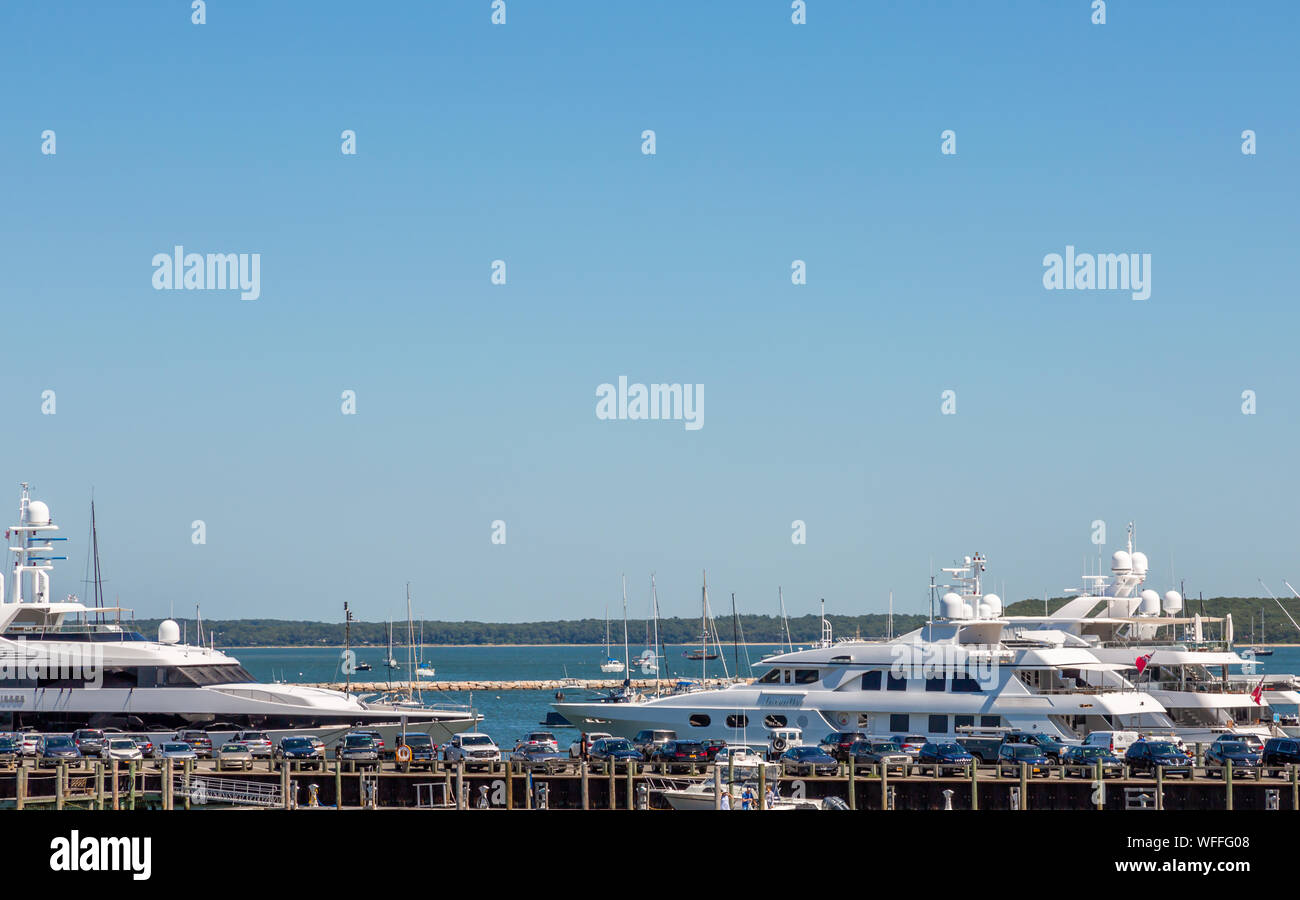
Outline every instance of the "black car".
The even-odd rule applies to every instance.
[[[651,762],[662,762],[677,765],[695,764],[702,765],[708,762],[707,753],[701,741],[687,740],[671,740],[657,747],[650,757]]]
[[[74,739],[71,735],[45,735],[40,738],[36,754],[39,766],[51,766],[63,761],[73,765],[80,765],[83,756]]]
[[[974,760],[974,756],[956,741],[935,741],[928,742],[923,746],[916,759],[917,763],[944,766],[953,766],[966,765]]]
[[[9,736],[0,737],[0,761],[13,763],[22,761],[22,743],[21,739]]]
[[[398,761],[399,768],[403,771],[407,771],[412,768],[422,767],[431,770],[437,757],[438,747],[434,744],[430,735],[423,733],[409,733],[396,736],[394,753]],[[400,757],[405,755],[402,750],[404,746],[409,748],[410,755],[406,761],[402,762]]]
[[[1300,740],[1291,737],[1283,738],[1274,737],[1267,740],[1263,748],[1262,763],[1265,767],[1282,766],[1290,764],[1300,764]]]
[[[1125,757],[1126,762],[1134,773],[1146,773],[1153,774],[1159,769],[1164,775],[1181,774],[1189,779],[1193,777],[1192,767],[1188,758],[1175,743],[1164,741],[1139,740],[1130,746]]]
[[[1262,762],[1262,753],[1245,742],[1231,741],[1215,741],[1206,752],[1205,757],[1206,766],[1229,766],[1234,769],[1249,769],[1257,772]]]
[[[1062,751],[1069,747],[1077,745],[1067,743],[1055,737],[1044,734],[1032,732],[1009,732],[1003,740],[1007,743],[1029,744],[1039,747],[1043,755],[1057,763],[1061,761]]]
[[[274,758],[299,763],[305,768],[310,767],[323,769],[325,765],[323,752],[307,737],[301,736],[288,736],[282,738],[273,752]]]
[[[789,774],[836,775],[839,770],[839,762],[819,746],[803,746],[788,748],[780,757],[783,773]]]
[[[1094,774],[1097,764],[1101,764],[1103,777],[1107,774],[1121,774],[1124,761],[1105,747],[1088,745],[1067,745],[1062,750],[1059,760],[1065,767],[1064,773],[1067,777],[1073,774],[1089,777]]]
[[[1015,776],[1020,774],[1022,763],[1028,776],[1040,775],[1050,776],[1053,764],[1051,759],[1045,755],[1037,745],[1004,743],[999,749],[998,770],[999,777]]]
[[[728,746],[726,741],[721,739],[706,739],[702,741],[705,751],[707,760],[713,762],[720,751]]]
[[[833,732],[829,734],[820,741],[820,747],[836,759],[840,761],[847,761],[850,749],[854,743],[868,738],[864,732]]]
[[[629,759],[638,762],[644,761],[643,755],[626,738],[605,738],[593,742],[588,749],[588,756],[590,760],[595,761],[613,760],[617,763],[624,763]]]

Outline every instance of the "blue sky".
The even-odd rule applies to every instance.
[[[1297,241],[1296,19],[1286,4],[1113,3],[1096,26],[1087,2],[809,3],[807,26],[791,25],[789,3],[561,4],[508,0],[507,25],[492,26],[487,0],[430,4],[260,4],[220,0],[196,27],[185,3],[7,5],[0,13],[0,217],[5,261],[4,474],[15,509],[18,481],[30,481],[72,539],[55,593],[81,590],[90,492],[96,492],[108,593],[147,616],[203,605],[204,616],[339,619],[344,599],[366,620],[402,612],[405,581],[427,618],[513,620],[601,616],[629,575],[633,616],[645,615],[654,570],[665,615],[693,613],[706,567],[714,601],[771,614],[781,584],[791,612],[853,612],[924,608],[929,568],[978,549],[1013,600],[1077,585],[1097,518],[1107,522],[1112,550],[1133,518],[1161,591],[1176,577],[1208,595],[1258,593],[1257,579],[1298,578],[1294,251]],[[153,291],[151,258],[181,243],[190,251],[261,253],[261,298],[216,291]],[[1069,244],[1082,251],[1152,253],[1152,293],[1043,290],[1043,257]],[[705,385],[704,423],[597,420],[595,389],[618,379]],[[489,284],[491,260],[507,261],[508,284]],[[807,261],[808,284],[791,285],[791,260]],[[941,391],[957,391],[957,414],[940,415]],[[342,391],[357,391],[357,415],[340,414]],[[939,153],[944,129],[957,132],[957,155]],[[342,130],[357,132],[357,155],[340,153]],[[1258,154],[1242,155],[1242,130],[1257,132]],[[1242,415],[1242,390],[1256,391],[1258,414]],[[57,154],[40,153],[43,130],[57,132]],[[792,520],[807,522],[807,544],[791,543]],[[656,155],[641,154],[642,130],[656,131]],[[56,415],[41,414],[43,390],[56,391]],[[190,542],[194,519],[207,523],[207,544]],[[507,525],[505,546],[489,542],[495,519]]]

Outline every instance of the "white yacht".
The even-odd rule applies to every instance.
[[[947,570],[958,584],[942,597],[942,614],[918,629],[890,641],[832,640],[829,623],[823,621],[823,640],[812,649],[770,656],[754,666],[763,673],[753,682],[641,700],[556,702],[553,708],[581,730],[601,730],[628,737],[643,729],[672,729],[682,738],[721,738],[731,741],[764,741],[771,730],[798,727],[812,741],[831,731],[860,731],[876,735],[910,733],[948,739],[974,728],[1011,728],[1076,739],[1093,730],[1131,727],[1140,721],[1167,722],[1161,703],[1122,676],[1123,665],[1099,660],[1083,639],[1057,630],[1008,635],[999,597],[979,590],[985,560],[978,554]]]
[[[426,732],[440,744],[457,732],[474,729],[482,718],[466,708],[399,707],[367,703],[350,693],[289,684],[257,682],[236,659],[214,648],[181,643],[178,623],[168,619],[159,626],[157,640],[149,640],[131,627],[128,609],[87,607],[72,596],[62,603],[51,600],[51,577],[59,540],[47,504],[30,498],[27,484],[22,485],[18,524],[6,533],[15,561],[7,578],[0,572],[0,729],[15,730],[30,726],[42,731],[64,731],[86,727],[112,727],[162,738],[179,728],[206,728],[216,741],[242,728],[265,731],[274,739],[291,734],[314,734],[330,745],[357,725],[379,731],[389,742],[402,730]]]
[[[1122,666],[1126,677],[1158,700],[1168,713],[1168,724],[1156,717],[1144,723],[1152,728],[1168,728],[1188,742],[1212,742],[1219,733],[1250,732],[1265,736],[1279,732],[1272,723],[1274,711],[1293,711],[1300,701],[1296,676],[1284,674],[1256,674],[1254,659],[1234,651],[1232,617],[1186,616],[1182,595],[1172,589],[1163,595],[1143,586],[1148,576],[1148,557],[1134,548],[1135,532],[1130,522],[1126,549],[1113,552],[1110,576],[1086,575],[1077,595],[1051,615],[1009,618],[1008,633],[1023,637],[1050,631],[1079,637],[1099,660]]]

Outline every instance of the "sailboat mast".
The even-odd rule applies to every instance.
[[[734,663],[738,679],[740,671],[738,649],[738,619],[736,611],[735,598],[734,592],[731,592],[731,598],[733,613],[733,655]]]
[[[626,575],[622,575],[623,601],[624,623],[624,635],[625,651],[624,666],[625,676],[624,683],[625,687],[630,687],[630,650],[628,634],[628,626],[627,617],[628,613],[626,583]]]
[[[701,626],[701,683],[705,683],[707,676],[707,626],[706,622],[707,610],[707,571],[703,569],[702,601]]]
[[[93,577],[93,589],[95,605],[97,610],[102,610],[103,605],[102,575],[100,565],[100,559],[98,550],[96,517],[94,500],[92,495],[91,511],[92,515]],[[97,623],[103,623],[103,613],[101,611],[96,614]]]
[[[653,573],[651,577],[652,585],[652,606],[654,622],[654,642],[653,646],[655,673],[655,687],[656,697],[660,692],[660,681],[659,663],[661,658],[659,644],[658,619],[659,612],[657,601],[657,591],[655,583],[655,577]]]
[[[414,698],[414,691],[415,668],[413,655],[414,651],[413,639],[414,640],[410,593],[410,586],[408,581],[406,587],[406,597],[408,617],[408,638],[407,642],[409,695]]]
[[[344,604],[345,612],[345,655],[344,653],[345,666],[346,686],[345,693],[350,694],[350,683],[352,671],[354,665],[351,658],[350,643],[350,627],[352,619],[352,615],[349,609],[347,600]]]

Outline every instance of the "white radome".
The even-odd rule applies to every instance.
[[[50,513],[48,505],[42,501],[32,500],[27,504],[26,520],[26,524],[31,525],[46,525],[50,523]]]
[[[1177,591],[1171,590],[1165,593],[1163,607],[1165,612],[1171,615],[1175,615],[1183,609],[1183,599]]]
[[[1160,611],[1160,596],[1155,590],[1147,589],[1140,592],[1140,599],[1139,614],[1144,615],[1158,615]]]
[[[1127,574],[1132,568],[1132,558],[1128,552],[1123,550],[1117,550],[1112,555],[1112,571],[1121,574]]]
[[[1003,608],[1002,600],[998,595],[990,593],[983,597],[983,603],[989,607],[989,615],[995,617],[1001,615]]]
[[[174,644],[179,642],[180,638],[180,629],[178,623],[168,618],[159,624],[158,633],[158,639],[159,643],[168,644]]]
[[[1135,551],[1132,555],[1131,559],[1133,575],[1145,575],[1148,570],[1148,561],[1146,555],[1139,551]]]

